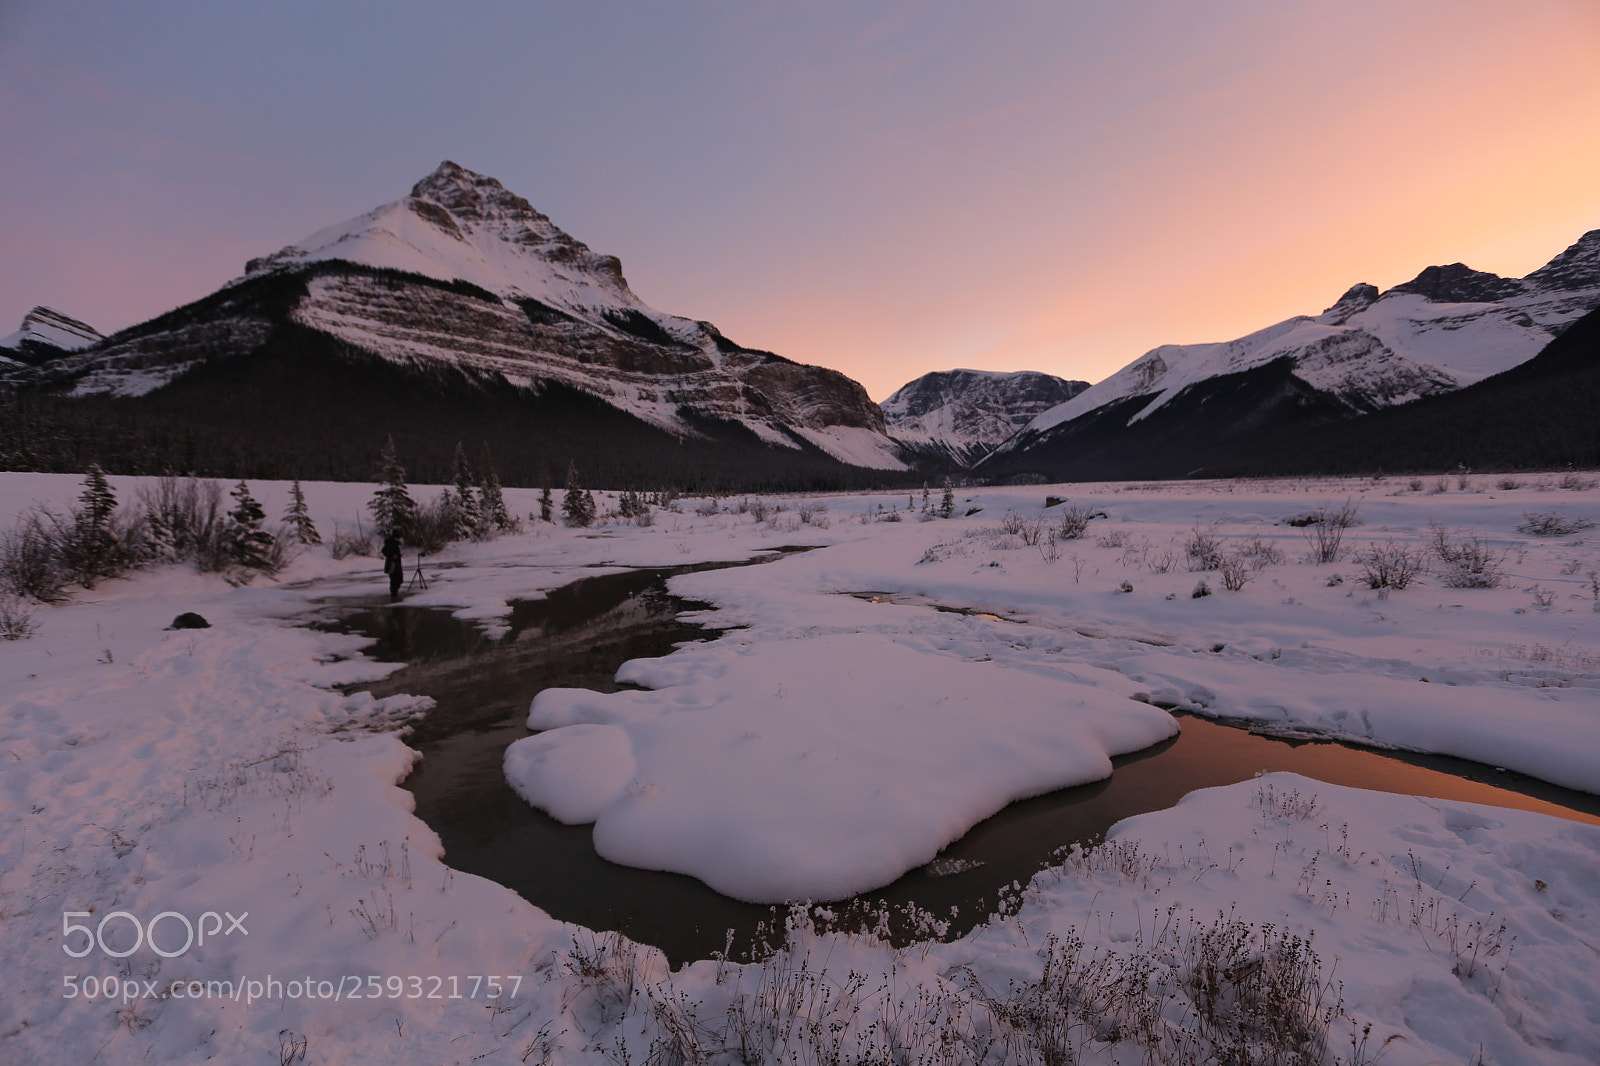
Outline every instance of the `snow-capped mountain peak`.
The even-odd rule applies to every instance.
[[[1349,288],[1341,297],[1320,316],[1317,320],[1332,325],[1343,324],[1349,317],[1364,310],[1379,298],[1380,290],[1368,283],[1357,283]]]
[[[102,334],[87,324],[45,306],[37,306],[25,315],[19,330],[0,339],[0,347],[16,348],[26,341],[35,341],[67,351],[81,350],[105,339]]]
[[[617,257],[594,253],[494,179],[446,161],[414,186],[405,198],[377,208],[353,220],[325,228],[269,256],[247,263],[246,278],[324,260],[340,260],[450,281],[465,281],[505,298],[534,300],[588,318],[587,312],[610,310],[648,310],[627,286]]]
[[[1453,390],[1508,369],[1534,356],[1570,323],[1600,302],[1600,230],[1593,230],[1527,278],[1506,278],[1457,263],[1427,267],[1411,280],[1382,292],[1366,283],[1354,285],[1317,317],[1297,316],[1229,342],[1160,346],[1068,401],[1040,415],[1000,452],[1026,446],[1037,436],[1116,401],[1147,398],[1127,419],[1129,426],[1144,419],[1190,387],[1220,375],[1244,372],[1287,357],[1294,377],[1356,413]]]
[[[953,460],[966,467],[976,462],[1041,413],[1088,388],[1087,382],[1067,380],[1034,371],[1000,372],[958,369],[926,374],[902,387],[881,404],[889,434],[915,451]]]
[[[702,442],[726,438],[751,455],[774,452],[778,463],[828,461],[903,470],[902,449],[883,432],[883,416],[860,384],[833,370],[807,366],[733,343],[709,323],[652,310],[631,293],[616,257],[594,253],[494,179],[445,161],[401,198],[247,264],[245,274],[211,296],[120,333],[112,343],[72,356],[51,348],[48,360],[13,357],[1,369],[16,384],[84,395],[143,396],[226,357],[236,372],[292,358],[314,362],[307,373],[347,373],[349,360],[375,357],[408,378],[399,391],[461,388],[513,407],[526,407],[553,390],[565,396],[563,411],[596,401],[639,422],[638,433]]]
[[[38,362],[64,353],[78,351],[92,346],[105,339],[102,334],[87,324],[47,307],[37,306],[25,315],[19,330],[0,338],[0,363],[9,366]]]

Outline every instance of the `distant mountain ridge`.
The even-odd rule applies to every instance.
[[[1593,230],[1526,278],[1504,278],[1459,264],[1428,267],[1412,280],[1382,292],[1367,284],[1354,285],[1321,315],[1295,317],[1230,342],[1158,347],[1070,400],[1044,413],[978,464],[977,473],[997,478],[1025,472],[1065,478],[1178,476],[1203,469],[1193,461],[1197,448],[1242,440],[1271,426],[1334,422],[1462,388],[1528,361],[1578,318],[1600,304],[1600,230]]]
[[[18,331],[0,338],[0,368],[20,364],[36,365],[68,353],[86,348],[105,340],[104,335],[87,324],[45,306],[36,306],[26,314]]]
[[[491,390],[501,418],[524,419],[511,410],[520,404],[549,413],[552,397],[591,397],[626,417],[604,420],[614,440],[630,418],[644,425],[637,447],[667,462],[657,440],[722,449],[754,449],[777,467],[795,463],[814,471],[830,463],[882,470],[906,470],[902,450],[885,434],[882,413],[859,384],[842,374],[735,344],[709,323],[654,311],[632,294],[616,257],[596,254],[494,180],[446,161],[402,198],[247,264],[245,273],[212,295],[87,347],[31,366],[0,366],[0,386],[84,397],[171,397],[198,389],[251,388],[261,401],[286,406],[315,401],[280,372],[293,361],[304,376],[335,372],[328,359],[388,366],[382,391],[406,391],[400,380],[409,375],[422,397],[429,391]],[[360,403],[360,386],[354,378],[347,385]]]
[[[958,369],[928,373],[901,387],[881,404],[889,435],[912,451],[965,468],[969,468],[1040,414],[1085,390],[1090,384],[1033,371],[999,372]]]
[[[1239,475],[1364,474],[1392,472],[1491,471],[1522,469],[1600,468],[1600,312],[1599,308],[1573,323],[1535,357],[1511,369],[1455,391],[1319,426],[1312,432],[1295,432],[1287,426],[1255,438],[1249,451],[1201,456],[1219,470]]]

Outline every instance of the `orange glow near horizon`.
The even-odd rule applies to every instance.
[[[41,302],[110,332],[209,293],[257,257],[400,195],[444,157],[496,177],[594,250],[620,256],[634,291],[653,308],[714,322],[736,341],[848,373],[879,400],[918,375],[941,369],[1038,370],[1096,382],[1155,346],[1232,339],[1297,314],[1318,314],[1357,281],[1388,288],[1439,262],[1522,277],[1600,223],[1600,5],[1590,0],[1421,0],[1312,5],[1243,0],[1155,0],[1138,6],[1034,0],[982,10],[955,2],[754,6],[622,4],[615,19],[577,5],[498,13],[506,30],[488,41],[466,21],[439,27],[409,0],[396,0],[396,17],[379,25],[330,22],[312,36],[262,10],[195,8],[178,24],[114,13],[91,25],[39,3],[0,23],[0,191],[21,209],[0,216],[0,333]],[[514,43],[535,27],[562,47],[532,66]]]
[[[940,274],[952,256],[939,254],[940,224],[906,224],[886,270],[899,258],[903,284],[884,295],[900,315],[850,315],[850,294],[798,276],[808,259],[801,257],[779,287],[810,294],[793,310],[781,298],[723,316],[730,331],[785,354],[851,372],[878,400],[920,373],[959,365],[994,370],[1035,369],[1096,382],[1156,345],[1228,340],[1297,314],[1319,314],[1355,282],[1397,285],[1431,264],[1458,261],[1507,276],[1523,276],[1600,223],[1600,7],[1518,7],[1516,18],[1391,26],[1384,47],[1356,49],[1351,25],[1280,27],[1252,44],[1263,57],[1255,67],[1167,74],[1205,87],[1179,99],[1122,111],[1123,124],[1081,147],[1106,167],[1090,181],[1093,207],[1048,212],[1050,172],[1007,172],[995,160],[966,182],[975,200],[1034,204],[1038,217],[1008,220],[1033,232],[984,233],[969,224],[983,213],[961,204],[972,255],[958,257],[966,283]],[[921,218],[948,218],[948,204],[932,199],[956,182],[948,178],[927,196]],[[1295,46],[1314,34],[1330,34],[1312,63]],[[1046,163],[1066,170],[1074,155],[1063,150]],[[1338,53],[1347,46],[1362,63],[1343,67]],[[955,139],[941,157],[961,158]],[[1461,5],[1481,16],[1491,8]],[[840,309],[825,319],[818,306]]]

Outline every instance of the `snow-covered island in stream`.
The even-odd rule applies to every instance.
[[[593,825],[593,848],[619,864],[688,873],[730,897],[794,903],[771,951],[671,963],[651,945],[559,920],[500,884],[458,870],[402,785],[420,757],[406,739],[431,701],[358,690],[395,672],[356,636],[310,625],[330,599],[387,612],[388,586],[376,554],[346,553],[373,486],[308,482],[303,496],[327,543],[295,551],[275,576],[200,572],[182,561],[65,587],[54,603],[4,600],[0,649],[0,896],[12,985],[0,1002],[0,1060],[8,1062],[1185,1062],[1265,1060],[1415,1066],[1438,1062],[1573,1065],[1600,1060],[1600,819],[1350,788],[1281,772],[1201,791],[1065,849],[970,932],[895,939],[847,922],[843,898],[918,866],[1010,801],[1114,774],[1111,756],[1145,749],[1183,728],[1173,709],[1300,735],[1457,756],[1591,794],[1600,792],[1600,490],[1591,474],[956,488],[947,512],[938,491],[681,499],[624,519],[617,492],[595,492],[600,521],[585,529],[538,521],[538,490],[504,490],[522,529],[430,553],[400,606],[453,612],[494,641],[509,630],[513,607],[592,575],[705,562],[773,561],[676,575],[669,584],[708,638],[623,665],[614,693],[557,687],[526,693],[530,732],[508,739],[504,768],[522,797],[565,823]],[[77,476],[0,474],[4,516],[69,507],[85,489]],[[269,517],[291,510],[289,483],[250,483]],[[133,507],[153,482],[111,477],[116,500]],[[167,628],[185,611],[204,616],[207,628]],[[208,934],[184,945],[184,920]]]

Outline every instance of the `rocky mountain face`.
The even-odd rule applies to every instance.
[[[1194,461],[1199,448],[1248,451],[1247,438],[1276,426],[1308,428],[1459,390],[1526,362],[1600,301],[1600,230],[1594,230],[1526,278],[1504,278],[1459,264],[1428,267],[1412,280],[1382,292],[1367,284],[1354,285],[1321,315],[1296,317],[1235,340],[1210,344],[1161,346],[1033,421],[979,464],[978,472],[999,478],[1025,472],[1088,478],[1166,476],[1216,471]],[[1154,443],[1168,440],[1170,455]]]
[[[1039,415],[1087,389],[1090,384],[1032,371],[1005,373],[960,369],[928,373],[902,387],[881,404],[889,435],[914,452],[968,469]]]
[[[1316,433],[1284,434],[1257,450],[1255,466],[1243,465],[1240,472],[1301,473],[1363,473],[1386,470],[1423,471],[1600,468],[1600,312],[1598,308],[1570,325],[1535,357],[1506,371],[1456,391],[1333,423]]]
[[[0,339],[0,369],[22,365],[36,366],[67,353],[84,349],[104,340],[104,336],[87,324],[47,307],[39,306],[28,312],[17,331]]]
[[[414,186],[408,196],[247,264],[244,275],[210,296],[43,365],[0,368],[0,384],[85,397],[147,397],[243,374],[241,365],[309,350],[410,375],[421,389],[492,387],[501,399],[521,395],[530,403],[550,393],[591,397],[669,440],[745,445],[863,467],[905,470],[901,449],[886,435],[882,414],[860,385],[844,375],[738,345],[707,323],[654,311],[631,292],[616,257],[594,253],[495,180],[446,162]],[[272,376],[270,368],[258,365],[245,376]],[[320,372],[300,360],[301,373]]]

